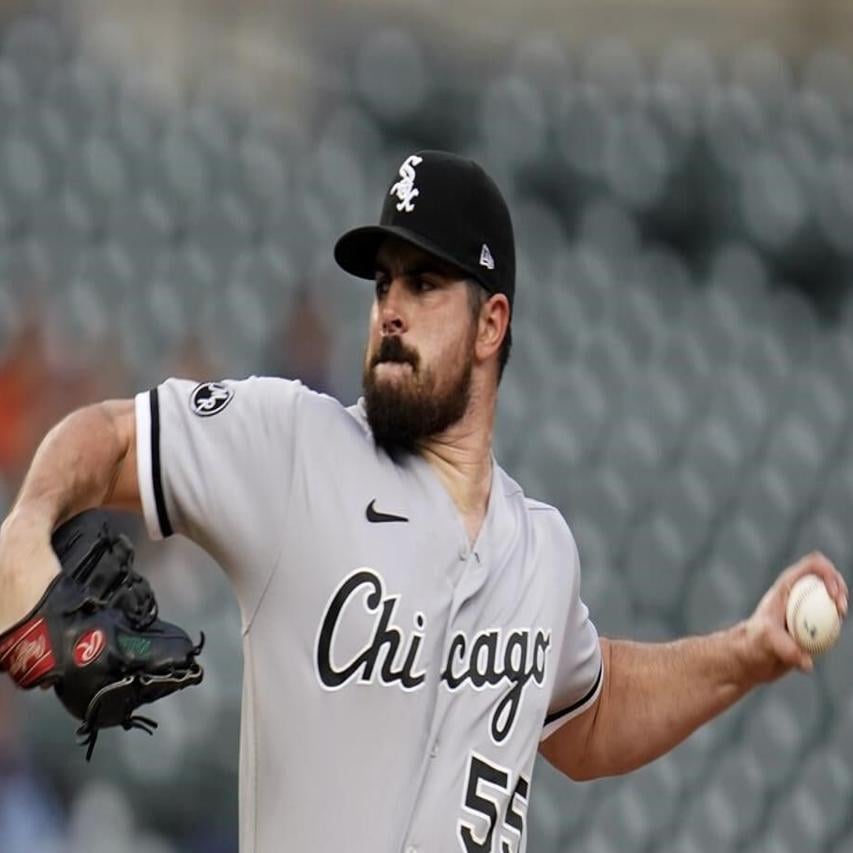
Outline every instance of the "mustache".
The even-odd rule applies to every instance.
[[[390,336],[383,338],[377,351],[371,359],[370,364],[371,369],[382,362],[401,363],[408,363],[416,372],[419,362],[419,356],[417,352],[406,346],[398,336]]]

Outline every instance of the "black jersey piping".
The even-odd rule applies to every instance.
[[[160,434],[158,389],[154,388],[149,392],[151,431],[150,439],[152,468],[152,480],[155,504],[159,524],[162,535],[165,539],[173,534],[173,529],[167,512],[162,485],[160,451]]]
[[[547,715],[545,721],[546,726],[575,711],[580,708],[592,698],[598,689],[602,676],[603,669],[600,665],[597,676],[592,686],[586,694],[580,699],[571,705],[565,708]]]

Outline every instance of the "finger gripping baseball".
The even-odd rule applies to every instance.
[[[90,759],[100,729],[107,727],[140,728],[151,734],[157,723],[135,714],[136,709],[203,680],[203,670],[196,660],[204,642],[194,643],[182,628],[159,619],[156,600],[148,582],[133,569],[133,546],[126,537],[114,534],[102,512],[83,513],[62,526],[52,541],[63,570],[51,583],[40,601],[29,615],[0,637],[0,668],[9,672],[20,687],[53,686],[60,701],[72,715],[83,722],[77,731]]]

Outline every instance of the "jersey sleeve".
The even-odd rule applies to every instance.
[[[600,693],[604,676],[598,633],[590,618],[588,609],[580,597],[580,561],[574,538],[567,528],[569,543],[569,567],[568,611],[559,654],[556,678],[541,739],[545,740],[566,722],[586,710],[595,703]]]
[[[135,397],[138,483],[148,535],[157,540],[180,532],[210,553],[230,576],[246,618],[260,597],[278,559],[282,544],[282,528],[290,495],[300,400],[308,391],[298,382],[274,378],[253,377],[243,380],[200,384],[175,378]]]

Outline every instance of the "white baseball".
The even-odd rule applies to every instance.
[[[830,596],[822,579],[814,574],[808,574],[799,579],[791,589],[786,608],[786,627],[801,648],[812,654],[818,654],[824,652],[833,646],[839,635],[841,627],[841,620],[834,601]]]

